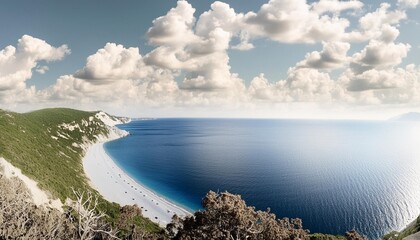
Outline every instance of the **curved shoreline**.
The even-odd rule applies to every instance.
[[[83,159],[83,164],[84,170],[89,179],[92,187],[99,191],[106,200],[113,202],[115,202],[121,205],[130,205],[137,204],[142,209],[142,215],[148,218],[162,227],[171,222],[172,216],[176,214],[181,217],[192,214],[190,212],[170,202],[134,180],[118,166],[110,156],[106,152],[104,148],[104,142],[96,143],[89,147]]]

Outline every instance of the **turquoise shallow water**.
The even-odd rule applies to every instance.
[[[248,204],[264,210],[268,207],[279,217],[298,217],[303,219],[304,227],[313,232],[341,234],[350,229],[355,228],[372,239],[378,238],[392,229],[399,229],[420,214],[420,124],[403,122],[279,120],[220,119],[159,119],[144,121],[135,121],[118,127],[130,131],[130,136],[105,144],[106,150],[121,167],[136,180],[176,203],[193,210],[199,209],[201,200],[208,190],[227,191],[242,195]]]

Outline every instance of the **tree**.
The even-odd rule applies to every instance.
[[[69,208],[69,216],[76,221],[76,226],[79,239],[84,240],[88,240],[96,238],[110,238],[119,239],[115,234],[115,232],[105,220],[105,213],[98,211],[98,199],[95,195],[90,192],[76,191],[73,189],[74,196],[76,197],[76,200],[72,201],[68,204]]]
[[[304,239],[308,238],[308,231],[302,228],[302,221],[299,219],[291,219],[285,218],[276,220],[276,216],[269,211],[255,211],[255,207],[247,206],[244,200],[238,195],[231,194],[227,192],[221,193],[217,193],[210,191],[202,201],[202,205],[205,210],[195,212],[195,214],[184,219],[174,216],[173,220],[167,227],[169,235],[175,239],[229,239],[233,240],[242,239],[280,239]]]
[[[353,230],[346,232],[345,236],[347,240],[367,240],[367,237],[363,236],[357,232],[357,231],[353,229]]]

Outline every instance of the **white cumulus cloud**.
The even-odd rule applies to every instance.
[[[146,55],[145,60],[148,65],[155,65],[167,69],[178,71],[186,71],[187,73],[180,87],[187,90],[210,91],[236,91],[244,88],[241,80],[234,74],[230,72],[229,57],[227,53],[233,34],[227,30],[234,29],[236,14],[227,4],[216,2],[211,5],[212,9],[202,14],[196,24],[194,16],[195,9],[185,1],[178,1],[177,6],[173,8],[164,16],[160,17],[153,22],[153,26],[149,29],[148,34],[151,43],[157,45],[153,51]],[[168,39],[178,39],[182,34],[182,41],[173,41]],[[177,28],[177,32],[172,30]]]
[[[304,60],[298,63],[297,62],[297,67],[305,68],[326,69],[331,69],[343,67],[343,66],[348,60],[347,53],[350,48],[350,44],[342,42],[327,42],[329,43],[323,42],[323,49],[321,52],[315,51],[307,54]]]
[[[323,41],[338,41],[343,38],[350,23],[348,19],[340,17],[340,12],[347,9],[359,9],[364,5],[358,1],[342,2],[330,0],[328,1],[323,1],[310,5],[304,0],[270,0],[268,3],[263,5],[258,12],[249,12],[245,14],[244,21],[251,34],[258,37],[267,37],[279,42],[288,43],[298,43],[296,42],[313,43]],[[335,13],[332,17],[327,13]]]
[[[1,50],[0,51],[0,99],[3,99],[2,103],[8,103],[18,101],[24,101],[29,99],[36,92],[34,87],[28,88],[27,87],[25,82],[32,77],[32,70],[35,70],[41,73],[45,73],[49,68],[46,66],[36,68],[39,62],[43,61],[46,62],[61,60],[66,55],[70,53],[70,51],[66,44],[57,48],[52,46],[43,40],[28,35],[24,35],[19,39],[16,47],[10,45]]]
[[[138,48],[125,48],[121,45],[118,45],[114,43],[107,43],[104,48],[100,49],[94,54],[87,58],[86,66],[81,70],[75,73],[74,76],[78,78],[91,80],[91,82],[100,84],[111,79],[143,78],[148,75],[151,70],[150,67],[145,66],[141,55]]]
[[[385,43],[377,40],[373,40],[360,52],[356,53],[352,56],[352,60],[351,67],[354,72],[358,74],[368,70],[375,69],[386,69],[400,64],[407,55],[411,47],[409,44],[397,43]]]
[[[346,1],[332,0],[322,0],[315,2],[312,4],[313,10],[319,14],[325,13],[326,12],[339,13],[345,10],[360,10],[364,5],[361,1],[355,0]]]
[[[419,0],[398,0],[398,6],[404,9],[411,8],[416,8],[419,4]]]

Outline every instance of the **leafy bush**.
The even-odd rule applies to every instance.
[[[269,239],[303,239],[308,237],[308,231],[302,228],[302,221],[299,219],[291,219],[285,218],[276,220],[276,216],[268,211],[255,211],[254,207],[247,206],[245,202],[239,195],[235,195],[225,192],[220,194],[210,191],[202,201],[202,205],[205,210],[195,212],[194,216],[187,217],[183,220],[174,215],[173,221],[167,228],[171,236],[175,239]]]

